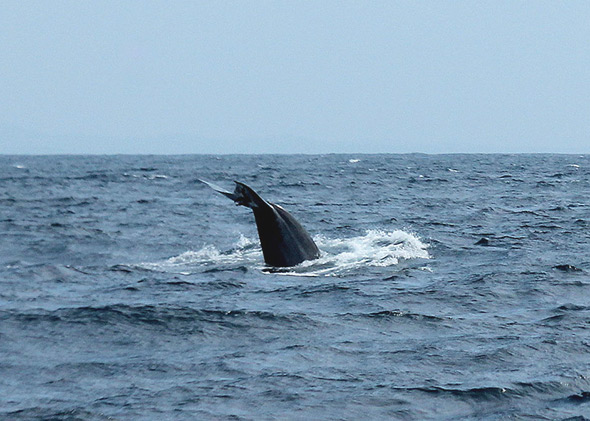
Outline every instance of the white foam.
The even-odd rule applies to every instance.
[[[172,266],[177,265],[183,265],[196,263],[200,262],[219,261],[222,256],[218,249],[211,245],[206,245],[201,249],[197,251],[189,251],[185,252],[178,256],[172,257],[166,260],[165,263]]]
[[[328,276],[366,267],[391,267],[399,264],[401,260],[418,259],[429,259],[428,246],[422,242],[416,235],[400,230],[393,231],[369,230],[363,235],[347,238],[329,238],[321,235],[314,238],[321,252],[321,258],[305,262],[293,268],[277,272],[289,275],[306,276]],[[206,245],[195,251],[188,251],[160,262],[150,263],[141,263],[140,267],[152,270],[185,274],[199,272],[203,267],[244,266],[257,268],[263,268],[263,256],[257,239],[251,239],[241,234],[234,248],[226,252],[222,252],[212,245]]]
[[[250,239],[240,233],[240,237],[236,244],[236,247],[241,248],[246,248],[256,244],[255,240]]]
[[[150,180],[164,179],[168,179],[170,177],[169,176],[161,174],[154,174],[150,175],[140,174],[135,174],[124,172],[123,175],[125,177],[140,178]]]
[[[322,273],[336,273],[368,266],[379,267],[388,267],[398,265],[401,260],[418,259],[429,259],[428,246],[420,241],[418,237],[410,233],[399,230],[392,231],[368,230],[365,235],[342,239],[332,239],[320,236],[314,239],[323,253],[319,260],[303,262],[301,266],[308,267],[328,266],[318,270]]]
[[[249,266],[254,265],[262,261],[262,255],[260,247],[253,247],[254,241],[241,234],[236,243],[236,247],[226,252],[221,252],[216,246],[209,244],[204,246],[200,249],[195,251],[191,250],[159,262],[145,262],[136,266],[155,271],[182,274],[188,274],[198,272],[204,267],[240,266],[245,265]]]

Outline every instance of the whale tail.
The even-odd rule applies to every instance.
[[[264,258],[267,265],[277,267],[287,267],[294,266],[306,260],[313,260],[320,256],[319,250],[313,240],[297,220],[283,208],[261,198],[255,191],[245,184],[236,181],[236,186],[233,193],[203,180],[199,180],[214,190],[233,200],[236,204],[247,207],[253,210]]]
[[[233,192],[230,192],[214,184],[201,179],[198,180],[200,181],[219,193],[224,195],[234,201],[238,205],[244,206],[253,209],[259,208],[264,205],[268,205],[252,188],[240,182],[236,181],[235,180],[236,186]]]

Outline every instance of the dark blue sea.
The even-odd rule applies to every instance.
[[[538,420],[588,419],[590,412],[590,155],[423,155],[168,156],[0,156],[0,420]],[[233,180],[244,181],[269,201],[282,205],[305,226],[323,252],[320,259],[277,272],[265,267],[252,213],[198,182],[199,177],[233,190]]]

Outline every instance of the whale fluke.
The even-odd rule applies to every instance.
[[[233,200],[236,204],[247,207],[253,210],[265,263],[270,266],[279,267],[287,267],[294,266],[306,260],[317,259],[320,255],[319,249],[310,236],[297,220],[282,207],[264,200],[251,188],[245,184],[237,181],[234,191],[230,192],[211,183],[203,180],[199,180],[214,190]]]

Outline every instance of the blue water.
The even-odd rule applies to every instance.
[[[90,420],[233,419],[237,420],[308,419],[344,420],[361,419],[439,420],[563,419],[590,416],[590,156],[538,155],[327,155],[323,156],[0,156],[0,418],[14,420]],[[200,177],[232,189],[232,179],[246,182],[268,200],[284,206],[306,227],[322,251],[322,258],[278,273],[265,269],[252,213],[197,182]]]

